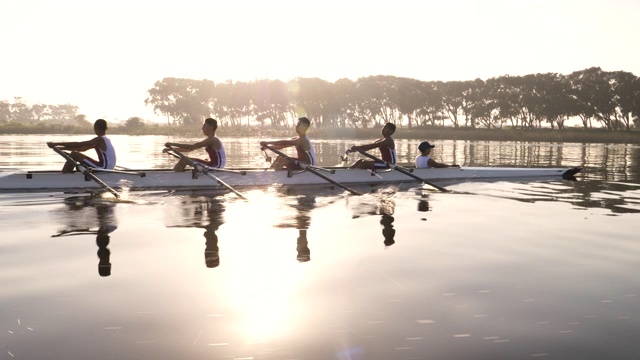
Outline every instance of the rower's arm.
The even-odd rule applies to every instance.
[[[458,165],[450,165],[442,163],[437,162],[434,160],[430,158],[428,161],[428,163],[429,167],[434,168],[440,168],[457,167],[461,167]]]
[[[99,140],[102,140],[98,137],[89,140],[80,142],[47,142],[48,146],[51,147],[57,146],[62,150],[66,150],[85,151],[93,148],[99,144]]]
[[[386,139],[382,139],[369,144],[362,145],[356,146],[352,146],[351,150],[354,151],[368,151],[374,149],[379,148],[384,145],[386,145]]]
[[[299,138],[294,138],[290,139],[283,140],[269,141],[261,141],[260,144],[262,146],[268,145],[276,149],[280,149],[297,145],[299,141]]]
[[[212,140],[207,138],[207,139],[191,144],[181,143],[177,143],[169,142],[165,143],[166,148],[167,147],[173,147],[177,148],[178,151],[185,152],[193,151],[193,150],[201,148],[211,144]]]

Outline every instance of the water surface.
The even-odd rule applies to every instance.
[[[122,201],[85,194],[43,193],[0,194],[0,288],[0,359],[446,359],[580,359],[633,358],[639,352],[640,284],[635,271],[640,263],[638,147],[627,145],[559,144],[443,141],[436,147],[436,160],[465,165],[582,166],[586,171],[574,182],[558,180],[540,181],[439,183],[455,191],[447,193],[420,190],[415,183],[396,187],[357,187],[367,195],[351,196],[331,187],[273,188],[246,190],[247,202],[231,194],[200,192],[131,192]],[[0,167],[41,169],[62,166],[61,160],[44,145],[45,136],[0,136]],[[170,166],[174,160],[158,152],[167,137],[115,137],[121,166],[159,168]],[[235,139],[225,143],[232,166],[265,166],[264,158],[254,147],[258,139]],[[321,165],[336,165],[349,142],[327,140],[316,144]],[[405,162],[414,156],[417,142],[397,141]]]

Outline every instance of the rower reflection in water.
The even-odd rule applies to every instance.
[[[224,222],[225,205],[223,200],[202,196],[195,196],[191,197],[184,197],[179,205],[181,217],[176,218],[173,212],[171,216],[172,220],[178,220],[180,224],[170,225],[167,227],[188,228],[200,228],[204,229],[205,246],[204,253],[205,266],[208,268],[215,268],[219,266],[220,262],[217,230]]]
[[[296,258],[298,262],[307,262],[311,260],[310,254],[310,250],[308,246],[307,231],[309,229],[311,220],[310,213],[316,206],[316,195],[307,193],[299,195],[295,198],[295,203],[289,204],[296,209],[296,216],[289,220],[285,219],[285,222],[277,225],[277,227],[284,228],[290,228],[295,227],[298,231],[298,235],[296,243],[296,250],[297,254]],[[287,194],[290,196],[293,194]],[[289,191],[290,189],[284,190]]]
[[[305,198],[298,198],[298,214],[296,217],[296,223],[299,234],[296,247],[297,253],[297,260],[300,262],[305,262],[310,261],[310,250],[308,246],[307,231],[310,225],[310,217],[308,214],[313,207],[315,202],[315,196],[311,199]]]
[[[390,246],[395,243],[395,239],[394,239],[396,231],[393,226],[394,219],[393,214],[395,210],[395,201],[391,198],[387,199],[383,198],[380,203],[379,212],[381,216],[380,223],[383,227],[382,233],[384,238],[384,246]]]
[[[110,239],[110,233],[116,228],[112,227],[100,227],[97,232],[96,241],[98,248],[97,254],[99,258],[98,271],[99,275],[104,277],[111,275],[111,268],[110,257],[111,253],[107,246],[109,245]]]
[[[96,235],[97,255],[99,259],[98,266],[98,272],[100,276],[106,277],[111,275],[111,264],[110,259],[111,253],[108,247],[110,240],[110,234],[117,229],[113,212],[115,204],[111,203],[106,203],[98,197],[88,196],[77,196],[64,199],[67,211],[84,211],[88,209],[95,209],[97,220],[97,230],[91,230],[95,222],[87,226],[84,224],[67,224],[66,229],[60,231],[51,237],[75,236],[84,235]],[[79,219],[84,222],[95,217],[86,214],[74,214],[71,217],[67,212],[63,217],[72,221]]]
[[[388,247],[395,244],[395,237],[396,231],[394,228],[393,224],[395,220],[394,215],[396,203],[394,197],[396,193],[397,189],[390,187],[378,189],[375,194],[377,199],[376,203],[370,200],[372,199],[361,199],[365,201],[354,201],[352,204],[352,209],[353,213],[352,218],[355,219],[365,216],[381,215],[379,224],[383,226],[382,233],[384,239],[383,244]]]
[[[213,268],[218,267],[220,263],[218,241],[218,237],[216,233],[217,226],[206,226],[205,229],[204,236],[206,240],[205,243],[205,249],[204,253],[206,268]]]
[[[219,266],[220,262],[218,242],[218,235],[215,233],[224,222],[223,214],[225,210],[224,202],[216,198],[212,198],[208,201],[199,203],[196,207],[193,216],[194,222],[194,226],[199,227],[203,227],[205,230],[203,235],[205,239],[205,247],[204,254],[205,264],[207,268],[215,268]]]
[[[307,231],[309,229],[311,218],[309,213],[315,206],[316,196],[312,195],[308,195],[306,196],[301,196],[297,198],[297,205],[295,206],[298,212],[295,218],[295,225],[299,232],[296,245],[297,255],[297,260],[300,262],[307,262],[311,260],[310,255],[310,250],[308,246]]]

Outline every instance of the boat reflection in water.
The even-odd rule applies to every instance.
[[[110,242],[110,236],[117,228],[114,212],[115,204],[104,200],[98,196],[74,196],[63,199],[66,206],[63,218],[69,223],[64,226],[66,227],[50,237],[57,237],[95,235],[96,245],[98,246],[97,255],[99,259],[98,266],[98,272],[100,276],[106,277],[111,275],[111,261],[110,263],[111,252],[108,247]],[[95,210],[95,215],[85,213]],[[85,214],[79,214],[75,212],[81,212]],[[91,230],[96,227],[97,225],[97,229]]]

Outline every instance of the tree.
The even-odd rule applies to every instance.
[[[31,108],[27,104],[23,103],[21,97],[14,97],[14,103],[10,105],[11,115],[11,121],[23,123],[29,123],[34,120],[33,114]]]
[[[81,114],[74,116],[74,121],[76,126],[84,127],[87,126],[91,126],[91,123],[87,120],[86,115],[82,114]]]
[[[138,128],[144,127],[145,125],[144,121],[142,118],[138,117],[131,117],[127,119],[125,123],[125,127],[133,129]]]
[[[200,124],[203,119],[210,116],[211,110],[208,87],[213,83],[205,79],[201,81],[197,80],[173,78],[165,78],[161,81],[157,81],[154,85],[154,88],[148,90],[149,97],[145,100],[145,105],[153,105],[154,112],[168,116],[168,124],[172,123],[178,125],[191,126]]]
[[[5,101],[0,101],[0,123],[6,123],[11,121],[12,119],[11,109],[11,105],[9,102]]]
[[[415,120],[416,125],[418,125],[417,112],[422,106],[423,101],[426,96],[422,91],[425,88],[421,86],[422,81],[406,78],[400,78],[396,88],[395,100],[397,108],[401,115],[407,118],[408,127],[412,127],[412,122]]]
[[[442,101],[444,109],[448,112],[450,120],[455,128],[459,128],[459,121],[458,117],[463,114],[463,110],[465,107],[465,95],[469,90],[469,82],[459,81],[451,81],[449,82],[441,83],[440,87],[442,95]]]
[[[252,101],[255,107],[256,120],[263,126],[266,120],[269,120],[271,125],[278,126],[282,126],[286,124],[287,120],[287,114],[293,111],[290,103],[287,85],[283,82],[279,80],[265,80],[258,80],[255,85],[255,92]]]
[[[593,118],[602,123],[606,129],[612,129],[612,121],[616,108],[613,98],[613,91],[607,75],[598,66],[584,70],[575,72],[569,75],[573,87],[575,91],[575,95],[580,108],[580,115],[586,128],[587,120]]]
[[[640,103],[640,82],[637,77],[630,73],[622,71],[609,73],[609,81],[612,86],[612,91],[614,95],[613,101],[616,105],[616,111],[614,116],[618,123],[622,125],[626,130],[630,130],[633,121],[634,115],[637,117],[640,111],[638,107]]]

